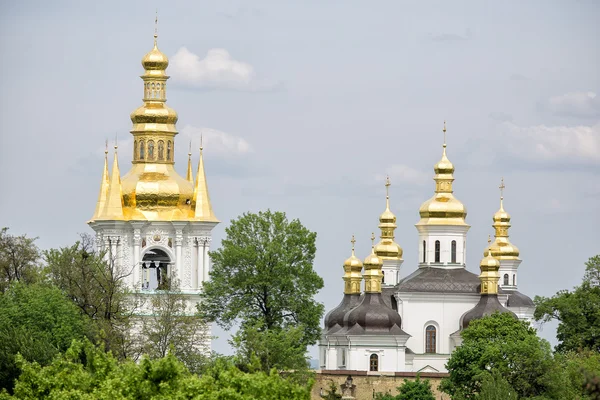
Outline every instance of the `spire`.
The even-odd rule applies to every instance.
[[[203,149],[202,136],[201,139],[200,154],[193,197],[193,204],[195,208],[195,218],[205,220],[216,220],[216,217],[214,216],[210,200],[204,166],[203,157]]]
[[[94,215],[91,220],[97,219],[101,217],[106,205],[106,201],[108,197],[109,183],[108,158],[108,141],[107,139],[105,144],[104,159],[104,167],[101,182],[100,191]]]
[[[500,210],[503,210],[503,192],[505,188],[503,176],[501,179],[501,185],[499,186],[500,192]]]
[[[186,180],[192,183],[193,183],[192,165],[191,156],[192,155],[191,148],[191,139],[189,145],[188,158],[188,162],[187,171]]]
[[[106,220],[121,220],[124,218],[123,213],[123,200],[122,195],[120,173],[118,165],[118,151],[117,153],[118,146],[115,140],[114,153],[114,158],[109,185],[106,206],[102,218]]]
[[[362,278],[361,272],[362,272],[363,265],[360,259],[357,258],[355,254],[355,238],[352,234],[352,251],[351,255],[344,263],[344,271],[345,271],[343,279],[344,281],[344,294],[361,294],[360,286]]]
[[[155,23],[154,38],[154,46],[157,47],[158,29],[158,10],[156,9]]]
[[[499,187],[500,193],[500,207],[493,217],[493,227],[495,231],[495,240],[491,248],[492,254],[501,260],[506,259],[515,259],[519,257],[519,249],[509,241],[509,229],[511,226],[511,217],[509,213],[505,211],[503,205],[505,184],[503,178],[501,178],[501,183]]]

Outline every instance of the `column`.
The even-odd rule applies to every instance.
[[[103,257],[105,262],[109,262],[110,260],[110,237],[105,235],[104,237],[103,235],[103,245],[102,250],[104,253]]]
[[[196,237],[197,253],[197,266],[196,270],[197,276],[197,288],[200,289],[202,288],[202,283],[204,279],[204,238],[200,237]]]
[[[181,229],[177,229],[175,239],[175,250],[176,256],[175,265],[177,272],[175,277],[179,282],[180,285],[183,285],[182,256],[183,233]]]
[[[140,273],[140,254],[141,236],[141,232],[139,228],[134,228],[133,241],[133,265],[134,265],[133,269],[132,278],[132,286],[135,290],[139,290],[141,286],[141,282],[143,278]]]
[[[210,258],[209,253],[211,238],[207,237],[205,241],[204,250],[204,258],[203,262],[204,268],[204,281],[208,281],[209,279],[210,263]]]

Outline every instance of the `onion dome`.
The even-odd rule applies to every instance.
[[[158,36],[155,32],[154,39],[154,48],[143,57],[141,62],[143,67],[146,71],[156,71],[158,72],[166,70],[169,64],[168,57],[158,49],[157,44],[157,38]]]
[[[444,139],[442,159],[434,166],[436,187],[434,196],[421,205],[419,212],[421,218],[417,225],[458,225],[467,226],[465,220],[467,213],[466,206],[461,202],[453,196],[452,182],[455,180],[453,175],[455,170],[453,165],[447,157],[446,152],[446,144]],[[443,132],[446,133],[445,123]]]
[[[516,315],[504,307],[499,301],[497,297],[498,291],[498,282],[500,277],[498,271],[500,267],[500,262],[494,257],[489,249],[490,247],[491,239],[488,238],[488,246],[484,252],[484,257],[480,263],[480,267],[481,273],[479,277],[481,282],[480,292],[481,294],[480,300],[475,307],[463,315],[461,327],[466,329],[472,320],[491,315],[496,312],[506,312],[510,313],[517,319]]]
[[[372,250],[370,255],[366,257],[363,263],[364,271],[365,293],[381,293],[381,286],[383,275],[382,271],[383,261],[380,257],[375,254],[374,245],[372,245]],[[371,239],[373,243],[375,238],[374,233],[373,232]]]
[[[389,202],[389,187],[391,184],[388,176],[386,179],[386,209],[379,217],[379,227],[381,232],[380,241],[375,247],[374,251],[376,255],[382,259],[390,259],[401,260],[403,255],[403,250],[400,245],[394,241],[394,234],[397,227],[396,222],[396,216],[390,211]]]
[[[501,260],[512,259],[518,259],[520,253],[518,248],[510,242],[508,232],[511,225],[510,223],[511,219],[510,214],[505,211],[503,207],[503,190],[505,187],[504,182],[502,177],[500,188],[501,193],[500,202],[500,208],[493,216],[493,226],[495,230],[495,239],[490,248],[493,256]]]

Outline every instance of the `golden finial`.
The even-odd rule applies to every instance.
[[[354,234],[353,233],[351,241],[352,245],[352,255],[354,255],[355,251],[355,244],[356,242]]]
[[[444,141],[443,146],[445,149],[446,145],[446,130],[447,132],[446,125],[446,121],[444,120],[443,132],[444,136]]]
[[[488,245],[492,244],[491,243],[491,236],[492,235],[488,234]]]
[[[376,237],[375,236],[373,231],[371,237],[372,246],[374,249],[374,242]]]
[[[192,142],[190,139],[189,146],[188,156],[191,157],[192,153]]]
[[[389,176],[390,175],[386,176],[386,181],[385,185],[386,189],[386,209],[389,210],[389,186],[391,185],[389,177]]]
[[[203,150],[203,135],[201,132],[201,139],[200,148],[200,152],[204,151]]]
[[[155,46],[157,45],[157,41],[158,33],[157,34],[158,28],[158,12],[156,8],[155,25],[154,38]]]
[[[106,139],[105,142],[105,155],[109,154],[108,153],[108,139]]]
[[[114,145],[115,153],[118,148],[118,133],[115,133],[115,143]]]

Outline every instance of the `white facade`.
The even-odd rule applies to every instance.
[[[401,275],[401,267],[404,259],[383,259],[383,264],[382,268],[383,278],[382,287],[389,287],[397,285],[399,283]]]
[[[464,268],[466,263],[466,235],[470,227],[467,225],[461,226],[441,225],[437,226],[425,225],[416,225],[419,235],[419,265],[443,268]],[[436,249],[439,243],[439,256]]]

